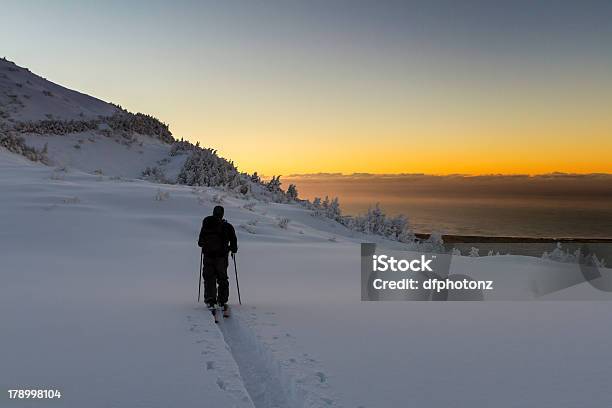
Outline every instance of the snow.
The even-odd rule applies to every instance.
[[[3,108],[8,112],[10,121],[30,121],[47,120],[51,115],[54,119],[71,120],[95,119],[99,116],[110,116],[119,110],[115,106],[85,94],[63,87],[34,74],[27,69],[18,66],[11,62],[0,58],[0,109]]]
[[[63,396],[57,406],[118,407],[218,406],[223,407],[446,407],[451,406],[494,407],[603,407],[612,401],[609,380],[612,369],[606,357],[612,334],[609,302],[360,302],[359,242],[373,240],[397,249],[402,245],[351,232],[331,220],[315,217],[301,206],[258,202],[251,211],[244,207],[247,201],[217,189],[167,185],[88,174],[69,167],[67,172],[37,164],[0,149],[0,253],[1,257],[0,318],[2,325],[0,388],[39,387],[61,389]],[[227,219],[235,225],[239,240],[238,264],[243,304],[237,305],[234,278],[230,279],[233,317],[215,326],[208,311],[196,303],[199,256],[196,240],[202,217],[211,213],[216,196],[222,196]],[[453,266],[459,271],[498,265],[501,271],[517,270],[524,274],[545,269],[550,261],[524,257],[502,256],[478,258],[461,257]],[[282,216],[291,219],[285,230],[277,225]],[[170,193],[166,200],[155,200],[158,191]],[[587,283],[571,289],[586,290]]]
[[[137,141],[130,146],[123,144],[112,138],[101,135],[95,132],[82,132],[65,135],[47,135],[27,134],[23,135],[28,145],[41,150],[47,144],[48,150],[48,155],[56,166],[64,166],[79,169],[90,173],[94,172],[116,177],[131,178],[140,178],[144,169],[148,167],[157,166],[165,170],[166,177],[175,181],[188,155],[169,156],[171,146],[156,139],[145,136],[137,136]],[[163,160],[167,160],[167,164],[158,164]],[[110,156],[114,160],[108,160]]]
[[[140,178],[147,167],[157,167],[163,171],[167,180],[174,182],[189,155],[170,156],[171,144],[162,142],[159,135],[144,135],[126,131],[113,131],[104,120],[113,115],[121,112],[118,107],[90,96],[62,87],[4,59],[0,59],[0,130],[16,131],[16,136],[23,137],[27,145],[42,150],[46,145],[49,160],[56,166],[75,168],[87,172],[125,178]],[[89,131],[55,134],[24,133],[29,131],[42,132],[52,131],[59,133],[57,129],[76,129],[67,125],[65,121],[85,122],[98,119],[102,120],[95,130],[90,127],[75,127],[77,129],[93,129]],[[41,121],[49,121],[54,124],[51,128],[44,126],[19,127],[20,122],[37,125]]]

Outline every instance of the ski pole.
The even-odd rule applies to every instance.
[[[239,302],[240,306],[242,304],[241,301],[240,291],[239,286],[238,275],[236,262],[236,258],[235,253],[232,253],[232,258],[234,263],[235,269],[236,285],[238,294]]]
[[[200,260],[199,275],[198,297],[198,303],[200,302],[201,290],[202,272],[203,257],[203,253],[201,252]]]

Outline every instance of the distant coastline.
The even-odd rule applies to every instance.
[[[558,245],[571,254],[578,250],[583,253],[594,253],[608,264],[612,263],[612,238],[569,238],[565,237],[557,238],[546,238],[506,236],[487,236],[444,234],[441,238],[448,250],[452,248],[459,249],[464,256],[470,254],[472,247],[477,247],[479,256],[496,255],[504,255],[509,254],[535,257],[540,258],[546,252],[551,253]],[[426,233],[415,233],[416,237],[420,239],[427,239],[431,235]]]
[[[558,238],[550,237],[527,237],[505,236],[490,236],[468,235],[444,234],[442,236],[443,241],[450,244],[459,243],[530,243],[539,244],[556,243],[558,242],[570,244],[583,243],[612,243],[612,238],[586,238],[582,237],[576,238],[562,237]],[[431,234],[427,233],[415,233],[416,237],[420,239],[425,239],[429,238]]]

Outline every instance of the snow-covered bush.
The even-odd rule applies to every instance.
[[[452,251],[452,255],[455,256],[461,256],[462,254],[461,255],[461,250],[457,248],[453,248]]]
[[[340,223],[349,229],[367,234],[379,235],[392,240],[407,243],[412,243],[417,240],[411,228],[407,218],[403,215],[399,215],[392,217],[388,217],[380,207],[378,203],[373,207],[370,207],[366,213],[362,215],[352,216],[343,216],[338,198],[331,199],[327,196],[323,200],[319,197],[315,197],[312,202],[306,200],[301,203],[313,211],[311,215],[329,218]],[[429,246],[433,248],[433,242]]]
[[[287,229],[288,225],[290,221],[289,218],[283,217],[282,217],[278,220],[278,224],[277,225],[282,229]]]
[[[171,156],[175,156],[190,153],[199,148],[200,148],[199,141],[195,145],[189,142],[184,140],[181,137],[181,140],[175,140],[172,145],[169,154]]]
[[[165,143],[171,143],[175,142],[171,132],[169,130],[168,125],[149,115],[138,113],[131,113],[118,106],[116,107],[120,110],[111,116],[101,117],[96,119],[82,120],[65,120],[53,119],[49,115],[47,120],[20,122],[13,125],[13,130],[22,133],[28,133],[62,135],[90,131],[97,131],[108,136],[119,136],[122,143],[129,146],[135,141],[134,134],[146,135],[160,140]]]
[[[320,197],[315,197],[313,201],[310,205],[310,207],[313,211],[313,216],[321,216],[326,217],[339,222],[343,222],[343,218],[341,214],[341,210],[338,198],[337,197],[330,200],[327,195],[323,201]]]
[[[597,254],[591,254],[587,259],[585,263],[585,264],[597,267],[598,268],[605,268],[606,266],[605,259],[600,259],[595,255]]]
[[[296,194],[294,199],[290,198],[288,194],[281,187],[282,183],[280,180],[280,176],[274,176],[267,182],[259,181],[261,182],[257,183],[252,180],[259,179],[255,172],[254,175],[250,177],[250,181],[255,185],[263,187],[260,189],[264,196],[267,200],[279,203],[288,203],[297,200],[297,189],[294,193]]]
[[[42,151],[26,145],[25,140],[21,137],[16,135],[11,131],[4,131],[0,129],[0,146],[14,153],[22,155],[31,161],[40,162],[47,164],[49,163],[47,156],[47,149],[46,144]]]
[[[420,242],[417,242],[413,234],[411,236],[411,241],[406,242],[412,242],[412,247],[416,250],[424,252],[437,253],[446,253],[446,251],[441,233],[437,232],[432,232],[427,239]]]
[[[389,239],[401,242],[410,243],[415,241],[415,237],[413,232],[406,217],[402,215],[388,218],[378,203],[374,207],[370,207],[365,214],[352,217],[350,216],[343,217],[338,214],[340,210],[337,199],[332,200],[330,204],[326,204],[328,201],[327,197],[320,207],[326,210],[326,214],[339,217],[340,222],[350,229],[368,234],[380,235]]]
[[[473,247],[470,248],[469,256],[472,257],[479,257],[479,248]]]
[[[21,133],[49,134],[58,135],[65,135],[71,133],[75,133],[95,130],[99,127],[100,120],[57,120],[50,119],[38,121],[19,122],[14,125],[14,130]]]
[[[143,179],[158,183],[168,184],[170,183],[165,174],[164,170],[157,166],[152,167],[146,167],[141,176]]]
[[[233,163],[217,155],[216,150],[196,147],[192,152],[179,173],[177,180],[180,184],[203,186],[226,186],[232,188],[239,186],[247,182],[241,179],[241,176]]]
[[[168,125],[162,122],[153,116],[141,113],[132,113],[118,106],[117,107],[120,111],[109,117],[104,118],[103,121],[109,125],[113,130],[118,131],[131,132],[150,136],[158,139],[165,143],[173,143],[175,140],[170,131]]]
[[[580,256],[580,251],[576,254],[570,254],[568,250],[564,250],[562,246],[561,242],[557,242],[555,249],[549,253],[544,251],[542,258],[558,262],[569,263],[578,263]]]
[[[568,249],[563,249],[561,242],[557,242],[555,249],[549,253],[548,252],[544,252],[541,259],[545,259],[565,263],[576,263],[590,266],[601,267],[605,267],[605,259],[599,259],[595,253],[584,254],[580,249],[577,249],[571,254]]]

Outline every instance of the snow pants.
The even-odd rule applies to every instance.
[[[222,305],[228,303],[229,291],[229,282],[227,273],[228,261],[227,256],[223,257],[208,257],[204,256],[203,269],[204,286],[205,288],[204,295],[205,303],[209,304],[217,304]]]

